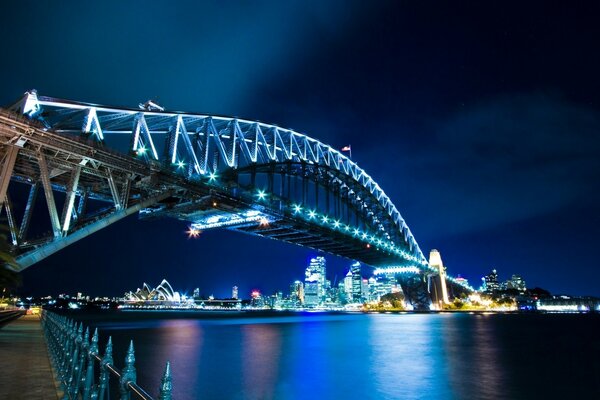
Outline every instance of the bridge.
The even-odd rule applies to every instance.
[[[441,278],[440,269],[429,265],[404,219],[380,186],[358,165],[334,148],[304,134],[264,123],[228,117],[167,111],[152,102],[142,103],[138,109],[112,107],[40,96],[31,90],[13,105],[0,111],[0,142],[2,162],[0,173],[0,200],[6,214],[19,272],[67,246],[131,214],[138,213],[141,219],[169,217],[189,222],[190,235],[206,229],[228,229],[308,247],[358,261],[377,268],[380,273],[397,274],[410,300],[418,308],[429,308],[432,276],[460,287],[457,280]],[[48,235],[32,238],[28,235],[34,207],[40,188],[45,197],[51,229]],[[8,188],[10,182],[27,188],[28,194],[22,218],[16,217]]]

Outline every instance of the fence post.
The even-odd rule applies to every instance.
[[[128,387],[128,383],[136,383],[136,372],[134,364],[135,360],[133,340],[131,340],[125,359],[125,366],[122,372],[120,383],[121,396],[121,400],[130,400],[130,391]]]
[[[109,337],[102,360],[100,368],[101,372],[100,373],[99,396],[98,397],[99,400],[103,400],[107,394],[109,381],[109,373],[107,365],[113,363],[112,350],[112,342],[111,337]]]
[[[83,400],[89,400],[91,395],[91,391],[94,378],[94,357],[98,352],[98,332],[97,327],[93,334],[90,347],[87,356],[87,369],[84,383],[84,387]]]
[[[167,361],[164,373],[161,382],[158,400],[172,400],[172,381],[170,367],[170,363]]]

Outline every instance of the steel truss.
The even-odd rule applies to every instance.
[[[213,212],[240,213],[246,210],[257,210],[268,218],[268,224],[246,223],[232,229],[311,247],[361,261],[374,266],[413,265],[429,274],[430,268],[417,243],[399,212],[376,182],[352,161],[333,148],[303,134],[263,123],[227,117],[108,107],[38,96],[33,90],[0,116],[0,147],[2,162],[0,173],[0,198],[8,216],[12,241],[19,254],[18,261],[22,269],[113,222],[138,211],[145,217],[169,216],[194,222],[197,218]],[[40,188],[44,194],[52,231],[51,235],[37,240],[27,237],[34,207]],[[31,186],[22,219],[16,219],[8,196],[9,179]],[[292,207],[318,210],[324,219],[331,218],[335,226],[299,217]],[[92,212],[87,211],[88,199],[104,201],[109,206]],[[348,232],[350,225],[361,228],[363,235],[353,237]],[[264,188],[267,198],[259,202],[255,196],[257,188]],[[120,148],[112,142],[125,137],[129,149]],[[337,226],[343,222],[346,232]],[[57,203],[55,195],[62,192]]]

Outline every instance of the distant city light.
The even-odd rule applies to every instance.
[[[265,191],[261,190],[258,190],[257,195],[259,200],[261,200],[265,199],[266,195]]]
[[[310,211],[309,212],[309,217],[310,219],[315,218],[316,214],[316,212],[312,210]]]
[[[302,212],[300,211],[302,210],[301,206],[296,204],[296,205],[293,206],[295,214],[296,213]]]

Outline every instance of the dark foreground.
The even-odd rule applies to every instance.
[[[152,389],[159,382],[165,361],[171,360],[173,371],[174,399],[464,399],[600,398],[600,315],[596,314],[422,314],[226,314],[178,312],[108,312],[72,314],[74,318],[100,329],[102,350],[109,334],[115,343],[115,363],[121,366],[126,344],[131,339],[135,341],[139,384]]]
[[[58,400],[58,394],[55,386],[45,342],[38,315],[27,315],[10,321],[0,327],[0,399],[23,400]]]

